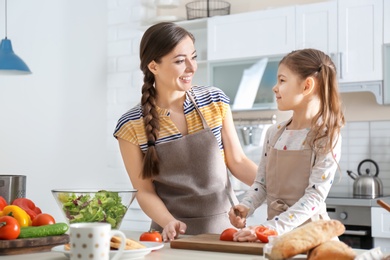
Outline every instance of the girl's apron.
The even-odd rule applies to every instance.
[[[156,148],[160,161],[160,174],[154,178],[154,184],[157,195],[162,199],[170,213],[177,219],[187,224],[186,234],[194,235],[204,233],[220,233],[225,229],[231,226],[228,216],[228,212],[231,206],[228,199],[225,187],[229,187],[228,191],[237,204],[237,199],[228,182],[227,168],[220,150],[215,136],[207,124],[190,93],[187,93],[201,118],[204,129],[198,132],[184,136],[182,138],[169,142],[157,144]],[[162,228],[156,223],[152,221],[151,228],[162,231]]]
[[[285,211],[299,200],[303,196],[308,185],[312,167],[315,161],[315,153],[309,145],[311,136],[309,132],[305,142],[303,150],[278,150],[274,148],[277,141],[291,120],[290,120],[284,125],[282,125],[268,145],[267,155],[268,159],[266,171],[267,200],[268,210],[268,220],[272,219],[276,216]],[[310,219],[313,220],[320,218],[330,219],[329,218],[326,212],[326,207],[324,203],[323,206],[316,215]]]

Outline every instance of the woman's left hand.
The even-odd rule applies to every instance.
[[[258,226],[249,226],[251,227],[247,227],[240,230],[234,234],[233,239],[234,241],[243,242],[250,241],[248,242],[253,242],[257,240],[258,240],[255,231]]]
[[[165,226],[162,233],[163,241],[166,242],[171,241],[178,237],[179,234],[184,234],[187,228],[186,224],[185,223],[178,220],[172,220]]]

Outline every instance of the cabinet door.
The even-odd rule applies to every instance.
[[[336,55],[337,51],[337,1],[329,1],[331,2],[315,3],[316,4],[298,5],[296,8],[296,49],[313,48],[321,50],[331,56]]]
[[[225,16],[219,16],[210,18],[208,25],[208,60],[217,60],[278,55],[285,54],[294,49],[295,41],[295,7],[286,7],[282,8],[237,14]]]
[[[390,43],[390,1],[386,0],[384,0],[384,43]]]
[[[383,80],[382,69],[382,58],[383,28],[383,0],[338,0],[339,34],[338,33],[339,42],[339,52],[338,63],[340,82],[355,82]]]

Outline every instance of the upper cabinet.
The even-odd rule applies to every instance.
[[[339,22],[338,26],[339,30],[338,37],[338,41],[339,45],[338,50],[338,62],[340,82],[349,82],[378,81],[383,80],[382,65],[383,25],[383,0],[338,0],[338,6]]]
[[[296,36],[297,34],[296,48],[316,48],[321,50],[330,55],[337,68],[341,92],[371,91],[374,94],[378,103],[383,104],[383,88],[382,84],[383,76],[383,60],[382,56],[383,34],[383,0],[339,0],[313,4],[296,6]]]
[[[332,56],[338,52],[337,31],[337,1],[326,2],[315,4],[300,5],[296,7],[296,49],[309,48],[313,48],[318,49]]]
[[[208,28],[208,57],[209,61],[231,59],[239,59],[286,54],[295,48],[295,7],[287,7],[285,8],[280,8],[253,12],[243,13],[225,16],[218,16],[209,19]]]
[[[390,104],[390,83],[383,78],[390,78],[389,73],[384,72],[383,66],[390,63],[383,58],[389,56],[389,45],[385,48],[383,43],[390,43],[390,0],[335,0],[315,3],[263,10],[252,12],[207,18],[199,21],[193,20],[178,23],[195,34],[198,57],[198,72],[194,80],[194,84],[214,85],[228,92],[232,101],[236,96],[241,82],[243,73],[263,58],[268,58],[270,63],[263,74],[268,76],[267,84],[261,82],[257,89],[254,107],[268,109],[273,107],[273,102],[270,97],[266,100],[261,100],[262,96],[272,90],[276,74],[275,67],[283,56],[295,49],[314,48],[322,50],[331,57],[337,68],[341,92],[349,92],[368,91],[374,94],[379,104]]]
[[[390,1],[386,0],[384,0],[384,9],[383,7],[384,13],[383,15],[384,19],[384,43],[386,43],[390,44]]]

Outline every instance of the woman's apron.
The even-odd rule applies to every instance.
[[[194,235],[204,233],[220,233],[225,229],[231,226],[228,216],[228,212],[231,208],[225,188],[229,186],[228,191],[237,204],[238,201],[233,191],[228,184],[229,180],[227,173],[227,168],[220,150],[217,140],[196,104],[190,93],[187,93],[201,118],[204,129],[198,132],[184,136],[182,138],[169,142],[157,144],[156,149],[159,157],[160,165],[160,171],[159,175],[155,177],[153,181],[157,195],[162,199],[170,213],[177,219],[187,224],[187,229],[186,234]],[[152,221],[151,228],[162,231],[162,228],[156,223]]]
[[[268,208],[268,220],[272,219],[276,216],[285,211],[299,200],[303,196],[308,185],[312,167],[315,161],[315,152],[311,149],[310,145],[311,134],[309,133],[306,139],[303,150],[278,150],[274,148],[277,141],[291,120],[282,125],[268,145],[267,155],[268,159],[266,171],[267,202]],[[319,210],[318,214],[312,217],[311,220],[322,218],[329,219],[326,212],[326,208],[324,203],[324,207]]]

